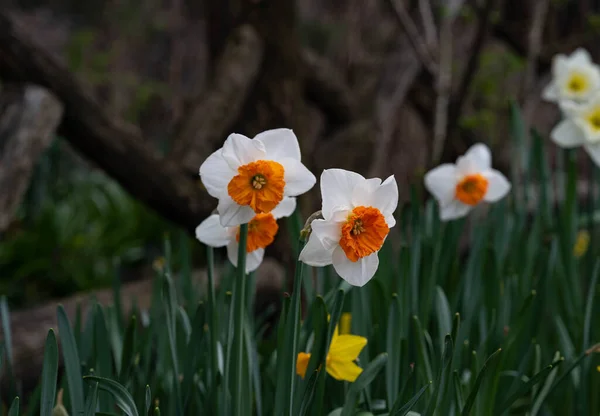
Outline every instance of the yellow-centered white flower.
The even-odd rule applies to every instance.
[[[357,173],[340,169],[329,169],[322,172],[320,181],[322,200],[322,219],[316,219],[311,223],[312,231],[308,241],[300,255],[300,260],[307,264],[318,267],[332,264],[338,275],[353,286],[363,286],[374,276],[379,264],[378,254],[391,228],[396,222],[393,215],[398,203],[398,188],[394,177],[390,176],[383,182],[378,178],[366,179]]]
[[[565,148],[570,148],[582,146],[593,160],[596,165],[600,166],[600,92],[592,99],[585,103],[576,106],[570,105],[561,105],[565,118],[553,128],[550,135],[551,139],[558,145]]]
[[[552,80],[548,86],[542,91],[542,98],[548,101],[555,102],[569,101],[577,103],[585,102],[594,96],[600,89],[600,68],[592,62],[591,58],[588,52],[582,48],[578,48],[569,56],[559,54],[554,56],[552,64]]]
[[[219,200],[217,209],[222,226],[234,226],[249,222],[256,214],[267,213],[274,209],[285,197],[297,196],[306,192],[314,186],[316,178],[301,162],[301,155],[298,141],[292,130],[283,128],[265,131],[251,139],[240,134],[231,134],[226,140],[222,148],[210,155],[200,167],[200,177],[209,194]]]
[[[439,204],[441,220],[445,221],[459,218],[464,216],[477,205],[481,202],[495,202],[501,199],[509,192],[511,185],[503,174],[491,168],[491,150],[485,145],[480,143],[474,145],[462,156],[458,158],[456,164],[443,164],[433,169],[426,174],[424,180],[426,188],[435,197]]]
[[[278,229],[277,219],[289,216],[293,213],[296,207],[296,199],[292,197],[285,197],[277,207],[269,213],[256,214],[248,223],[248,232],[246,248],[247,254],[245,272],[249,273],[257,269],[264,258],[265,248],[273,242]],[[230,261],[233,265],[237,267],[239,241],[239,226],[225,227],[222,226],[218,214],[213,214],[204,220],[196,229],[196,236],[199,241],[211,247],[227,247],[227,254]]]

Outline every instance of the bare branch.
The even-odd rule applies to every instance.
[[[452,81],[452,53],[453,48],[452,31],[453,19],[444,15],[440,29],[439,68],[436,85],[437,97],[435,107],[434,132],[432,151],[432,166],[439,163],[446,138],[447,133],[449,104],[450,100]]]
[[[166,218],[191,230],[214,208],[214,202],[201,191],[198,180],[191,177],[181,170],[178,165],[163,159],[157,150],[145,143],[137,129],[119,119],[111,117],[84,89],[67,69],[46,51],[29,40],[6,13],[0,11],[0,76],[6,80],[20,82],[26,81],[41,85],[49,89],[64,104],[64,116],[58,130],[74,147],[114,178],[130,193]]]
[[[306,88],[308,97],[317,104],[320,108],[326,112],[333,122],[342,124],[350,122],[354,117],[356,113],[356,106],[354,97],[351,89],[344,81],[343,74],[328,61],[327,59],[308,49],[304,49],[302,54],[304,62],[306,66]]]
[[[437,30],[433,14],[430,0],[419,0],[419,8],[424,29],[425,35],[425,40],[430,50],[437,50],[438,46],[438,39]]]
[[[190,173],[197,171],[203,159],[211,153],[216,143],[223,140],[238,118],[247,97],[258,75],[263,55],[263,43],[254,29],[248,25],[244,25],[233,32],[218,62],[210,87],[197,101],[181,124],[172,150],[168,158],[176,162]]]
[[[419,31],[402,2],[397,0],[388,0],[388,3],[391,7],[401,27],[404,31],[416,55],[427,70],[432,74],[436,74],[438,69],[435,61],[427,47],[425,42],[419,33]]]

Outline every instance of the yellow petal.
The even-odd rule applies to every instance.
[[[582,257],[587,251],[589,246],[590,238],[589,232],[586,230],[580,230],[577,236],[573,251],[574,251],[574,256],[578,258]]]
[[[328,358],[337,361],[352,361],[356,360],[361,351],[367,343],[367,339],[363,337],[354,335],[339,335],[333,339],[329,349]]]
[[[337,380],[341,380],[345,381],[354,382],[358,376],[362,373],[363,369],[351,361],[346,361],[328,360],[326,370],[331,376]]]
[[[343,313],[340,318],[339,327],[339,334],[341,335],[346,334],[350,334],[351,328],[351,313]]]
[[[300,351],[297,358],[296,369],[297,374],[304,378],[306,373],[309,362],[311,355],[312,354],[301,352]]]

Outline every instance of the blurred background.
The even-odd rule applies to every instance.
[[[110,287],[116,276],[123,284],[152,276],[152,265],[162,254],[163,236],[168,235],[176,249],[190,254],[199,269],[205,256],[192,231],[217,205],[202,187],[197,173],[201,163],[232,131],[251,136],[268,128],[292,127],[301,142],[304,163],[318,176],[324,167],[342,167],[369,176],[397,175],[401,201],[409,201],[411,185],[420,187],[425,170],[441,162],[452,161],[474,143],[482,140],[494,149],[494,165],[506,171],[509,157],[509,105],[512,99],[523,108],[525,123],[546,136],[559,117],[555,106],[540,102],[540,91],[548,83],[552,56],[582,47],[599,57],[600,0],[87,0],[0,0],[0,281],[0,289],[14,309],[26,308],[94,289]],[[286,234],[289,220],[268,254],[281,275],[293,260]],[[317,187],[299,201],[303,218],[320,207],[320,194]],[[269,284],[281,281],[266,273]]]

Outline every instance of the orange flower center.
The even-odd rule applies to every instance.
[[[339,244],[344,251],[348,259],[354,262],[379,250],[383,244],[385,238],[389,232],[389,228],[382,213],[376,208],[360,206],[353,209],[353,211],[348,215],[347,220],[343,225]]]
[[[248,224],[248,232],[246,250],[249,253],[261,248],[265,248],[273,242],[278,230],[278,225],[274,217],[270,212],[265,214],[257,214]],[[236,239],[239,243],[240,234],[238,229]]]
[[[456,185],[455,198],[465,204],[473,206],[479,203],[484,197],[488,188],[488,181],[482,174],[471,174],[466,176]]]
[[[257,214],[270,212],[283,198],[283,194],[285,185],[284,174],[284,168],[279,162],[260,160],[238,167],[238,174],[232,178],[228,185],[228,194],[238,205],[250,206]]]

